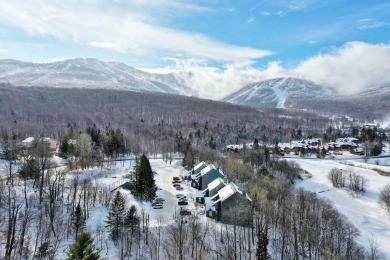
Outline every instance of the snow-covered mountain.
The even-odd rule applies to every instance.
[[[106,62],[95,59],[87,59],[77,58],[74,59],[50,63],[32,63],[13,60],[0,60],[0,82],[7,83],[18,86],[39,86],[50,87],[73,88],[95,88],[116,89],[138,91],[149,91],[174,94],[179,94],[189,96],[197,96],[197,92],[189,87],[185,85],[186,79],[183,79],[183,75],[171,74],[156,74],[144,72],[128,66],[119,62]]]
[[[327,89],[321,86],[308,81],[294,78],[276,78],[250,84],[223,99],[223,101],[237,104],[246,105],[257,107],[268,107],[285,108],[290,106],[295,101],[304,99],[308,99],[324,97],[330,95]]]

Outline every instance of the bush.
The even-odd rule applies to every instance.
[[[342,170],[337,168],[332,168],[328,174],[328,178],[331,182],[333,186],[333,187],[337,188],[341,188],[345,187],[345,174],[344,176]]]
[[[379,199],[380,204],[381,204],[385,207],[388,212],[390,212],[390,186],[388,183],[382,190],[381,188]]]

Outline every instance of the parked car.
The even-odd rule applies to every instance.
[[[180,212],[181,217],[182,216],[187,215],[191,215],[191,211],[186,209],[182,209]]]
[[[158,204],[151,206],[155,209],[162,209],[163,207],[163,205],[161,204]]]
[[[181,180],[174,180],[173,179],[172,184],[175,183],[181,183],[183,181]]]
[[[159,201],[162,202],[166,200],[164,198],[156,197],[155,200],[157,202]]]
[[[173,185],[174,187],[179,186],[180,186],[180,183],[173,183]]]
[[[176,190],[183,190],[183,187],[181,185],[177,185],[176,188]]]
[[[175,177],[177,176],[173,177],[173,180],[181,180],[181,178],[179,177]]]
[[[179,200],[178,205],[188,205],[188,201],[180,201]]]
[[[179,196],[177,195],[175,196],[179,199],[187,199],[187,197],[185,195],[181,194]]]
[[[185,197],[185,195],[184,194],[178,193],[177,195],[176,193],[176,198],[179,198],[183,196]]]
[[[163,202],[161,201],[152,201],[152,206],[161,204],[162,206],[163,204]]]
[[[179,199],[178,202],[187,202],[189,201],[185,198],[183,199]]]

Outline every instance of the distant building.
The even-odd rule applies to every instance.
[[[56,141],[52,139],[47,137],[43,137],[42,140],[47,143],[51,152],[56,152],[57,146],[57,145]],[[32,147],[31,146],[32,144],[35,139],[35,137],[29,137],[22,141],[22,146],[26,148]]]

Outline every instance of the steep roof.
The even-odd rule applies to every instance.
[[[217,170],[223,175],[224,175],[222,171],[218,168],[217,168],[212,164],[208,165],[206,168],[202,169],[202,170],[198,175],[198,176],[202,176],[210,172],[210,171]]]
[[[194,171],[195,171],[201,167],[205,165],[206,167],[207,164],[203,161],[198,164],[194,166]]]
[[[219,196],[218,201],[217,199],[214,203],[214,205],[219,202],[222,201],[224,201],[233,195],[237,193],[238,193],[241,195],[245,195],[245,198],[250,201],[251,201],[250,197],[245,193],[245,194],[241,191],[239,189],[234,183],[230,183],[224,187],[220,190],[217,192],[219,193],[214,196],[211,198],[216,198],[214,197]]]
[[[208,189],[211,190],[215,188],[220,184],[222,183],[222,184],[226,185],[223,180],[222,178],[218,178],[216,179],[210,183],[208,185]]]

